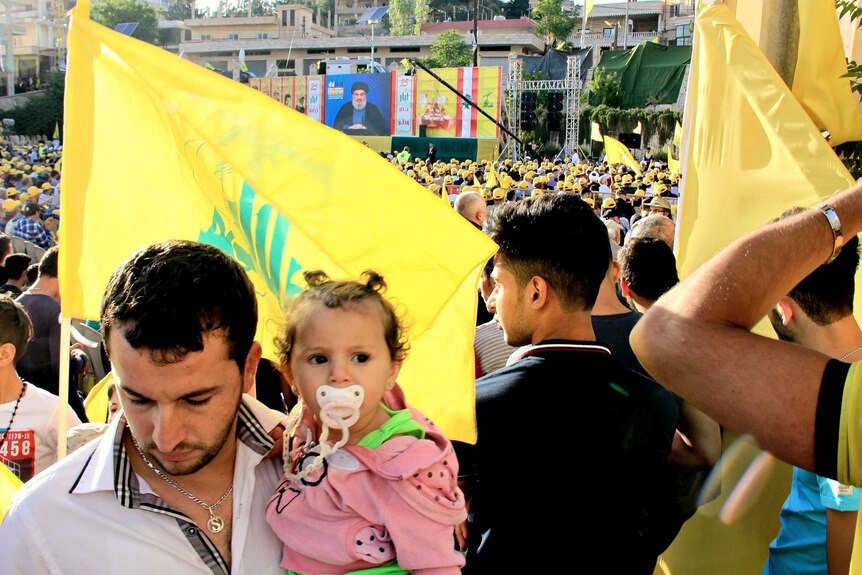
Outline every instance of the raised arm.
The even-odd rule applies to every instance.
[[[762,448],[791,463],[809,470],[814,468],[814,427],[820,383],[828,357],[808,349],[752,334],[749,330],[766,314],[771,306],[813,270],[828,259],[833,249],[833,232],[822,211],[811,209],[792,218],[771,224],[737,240],[660,299],[637,324],[631,336],[632,347],[644,367],[664,385],[736,433],[751,433]],[[862,187],[857,185],[828,199],[841,221],[844,237],[850,237],[862,230]]]

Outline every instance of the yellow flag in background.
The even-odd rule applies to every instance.
[[[257,289],[260,314],[258,338],[272,358],[272,339],[285,303],[303,289],[302,270],[322,269],[335,278],[357,278],[365,268],[381,271],[389,286],[387,294],[404,313],[412,348],[399,378],[409,400],[455,439],[475,440],[473,344],[477,300],[476,284],[481,267],[497,246],[425,189],[396,170],[371,149],[243,85],[219,76],[151,45],[112,31],[88,19],[88,4],[83,0],[72,10],[66,90],[66,143],[61,235],[60,270],[63,317],[98,318],[100,298],[110,273],[139,246],[174,238],[196,240],[219,247],[244,265]]]
[[[10,470],[4,465],[0,463],[0,525],[10,505],[11,500],[15,493],[22,484],[21,480]]]
[[[83,403],[87,417],[89,422],[96,423],[108,422],[108,415],[109,405],[108,390],[113,383],[113,377],[111,371],[106,376],[91,389]]]
[[[493,168],[493,165],[489,165],[489,169],[485,177],[485,188],[493,188],[498,186],[498,180],[495,172]]]
[[[589,15],[592,11],[593,10],[594,0],[585,0],[584,7],[584,18],[588,17]]]
[[[624,144],[613,138],[605,136],[604,141],[608,164],[612,165],[619,164],[623,164],[635,171],[640,177],[642,173],[639,162],[636,161]]]
[[[633,133],[638,134],[642,134],[642,130],[643,128],[641,120],[640,122],[639,120],[637,126],[633,131]]]
[[[592,122],[591,127],[591,140],[599,142],[603,142],[603,140],[599,124],[596,122]]]
[[[52,139],[56,140],[60,138],[60,133],[59,126],[58,122],[55,122],[55,128],[53,134]]]
[[[800,31],[797,61],[792,91],[794,95],[820,130],[827,130],[831,133],[830,146],[836,146],[844,142],[862,140],[862,115],[851,91],[849,78],[840,77],[848,71],[837,17],[834,0],[808,0],[799,4],[799,19]]]
[[[673,146],[668,145],[667,149],[668,157],[668,167],[671,173],[680,174],[680,162],[673,158]]]
[[[674,146],[678,148],[681,146],[682,127],[678,121],[675,125],[675,127],[672,141]]]
[[[792,206],[809,206],[836,191],[847,187],[853,180],[807,114],[752,39],[725,6],[705,6],[697,16],[685,111],[686,141],[682,149],[683,178],[678,215],[677,263],[681,278],[686,276],[738,237],[761,226]],[[770,544],[779,526],[777,519],[788,485],[772,479],[760,487],[759,496],[733,525],[722,524],[717,517],[735,483],[735,479],[722,471],[720,497],[704,506],[690,519],[661,559],[666,574],[702,573],[725,575],[761,572]],[[756,331],[765,335],[772,331],[763,321]],[[783,477],[777,471],[771,477]]]

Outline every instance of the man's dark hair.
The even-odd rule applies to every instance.
[[[626,282],[632,291],[641,297],[651,301],[655,301],[679,282],[675,257],[671,248],[662,240],[655,238],[637,238],[628,242],[618,255],[618,261],[620,265],[620,275]]]
[[[148,349],[155,363],[166,364],[182,361],[188,353],[203,351],[204,335],[222,329],[229,347],[229,357],[235,361],[242,371],[253,340],[257,324],[257,305],[254,287],[241,266],[233,259],[215,247],[188,241],[169,241],[140,249],[122,264],[109,279],[101,304],[101,332],[107,347],[111,330],[116,327],[133,349]]]
[[[516,200],[517,196],[516,191],[511,189],[506,192],[506,200],[510,202],[512,202]]]
[[[53,246],[44,253],[39,263],[39,277],[46,276],[56,278],[58,277],[58,254],[59,246]]]
[[[15,366],[26,351],[28,343],[32,336],[32,326],[30,318],[22,306],[7,294],[2,294],[0,298],[0,344],[11,343],[16,349],[13,361]]]
[[[587,204],[576,195],[547,195],[531,201],[504,205],[495,209],[487,233],[499,246],[498,254],[522,288],[534,276],[543,277],[550,285],[564,308],[572,310],[591,310],[610,263],[611,256],[606,227]]]
[[[860,261],[858,237],[853,236],[842,248],[838,256],[831,263],[821,265],[796,285],[788,294],[816,324],[823,326],[831,324],[853,313],[853,303],[855,292],[855,276]],[[783,220],[807,210],[796,206],[786,211],[775,221]]]
[[[5,254],[9,253],[12,243],[12,239],[7,235],[3,233],[0,233],[0,257]]]
[[[8,279],[13,280],[18,280],[26,272],[32,261],[31,257],[29,255],[22,253],[16,253],[8,255],[4,261],[3,265],[8,274]]]
[[[38,263],[31,263],[27,269],[27,284],[34,284],[38,277],[39,265]]]

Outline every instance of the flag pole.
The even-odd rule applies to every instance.
[[[583,49],[585,48],[585,31],[587,15],[587,0],[584,0],[581,34],[580,39],[580,48]]]
[[[65,458],[67,446],[66,439],[69,399],[69,364],[71,341],[71,317],[66,317],[61,315],[60,350],[58,394],[59,398],[60,408],[57,415],[57,444],[56,451],[58,460]]]

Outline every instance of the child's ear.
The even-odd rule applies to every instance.
[[[16,351],[16,347],[11,343],[5,343],[0,346],[0,367],[5,367],[12,366],[14,369],[14,362]]]
[[[393,361],[390,370],[390,374],[387,380],[386,387],[387,392],[393,388],[397,381],[397,377],[399,373],[402,366],[402,361]]]

